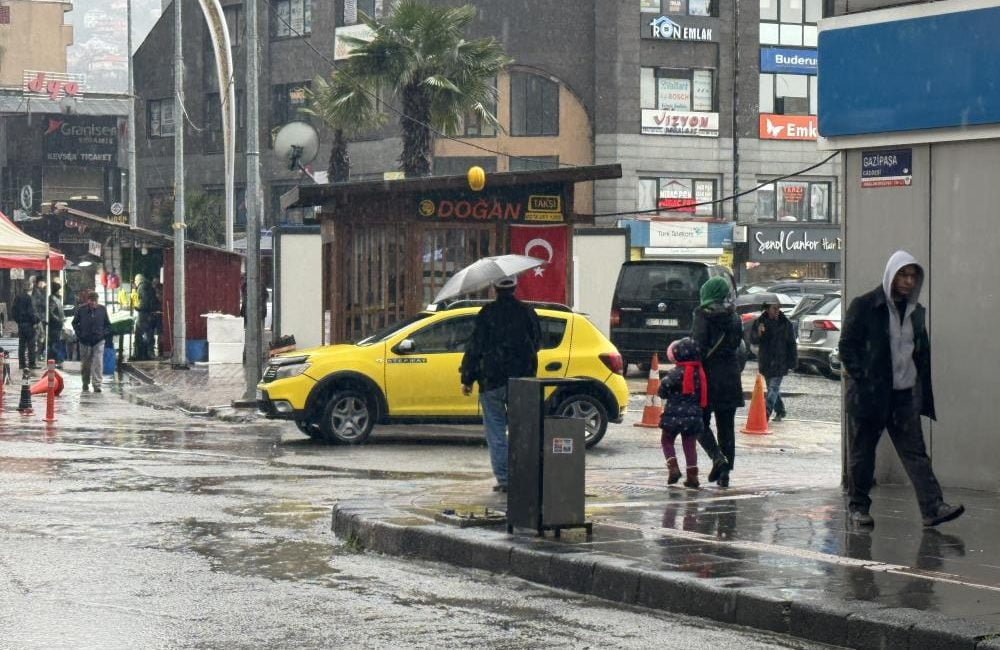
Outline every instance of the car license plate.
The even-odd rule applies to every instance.
[[[648,326],[653,326],[674,327],[678,326],[678,319],[673,319],[650,318],[645,321]]]
[[[804,342],[810,342],[812,338],[812,331],[802,331],[799,336],[799,341]]]
[[[256,400],[259,401],[263,401],[264,397],[264,393],[260,390],[256,390]]]

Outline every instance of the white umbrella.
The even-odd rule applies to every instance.
[[[522,272],[546,264],[545,260],[522,255],[509,254],[499,256],[485,257],[462,269],[450,278],[438,293],[433,302],[437,303],[461,294],[474,292],[489,286],[495,281],[502,278],[516,275]]]

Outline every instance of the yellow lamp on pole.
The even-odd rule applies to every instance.
[[[486,182],[486,174],[483,168],[479,166],[471,166],[467,173],[467,178],[470,189],[477,192],[482,190],[485,186]]]

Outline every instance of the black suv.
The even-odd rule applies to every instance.
[[[736,293],[732,275],[726,267],[695,261],[648,260],[627,262],[622,265],[612,303],[610,326],[611,340],[623,357],[625,364],[632,363],[646,368],[655,352],[664,357],[667,346],[673,341],[691,334],[693,310],[699,305],[699,290],[710,277],[724,277]]]

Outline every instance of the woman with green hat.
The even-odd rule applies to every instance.
[[[729,281],[723,277],[712,277],[700,288],[700,306],[694,310],[692,336],[701,347],[703,364],[708,384],[708,405],[704,412],[704,432],[698,441],[713,460],[713,467],[708,477],[708,481],[717,481],[721,487],[729,487],[729,474],[734,462],[735,448],[735,411],[744,405],[741,377],[741,350],[743,343],[743,332],[740,318],[735,311],[730,300],[732,289]],[[718,439],[713,434],[710,423],[714,412]]]

